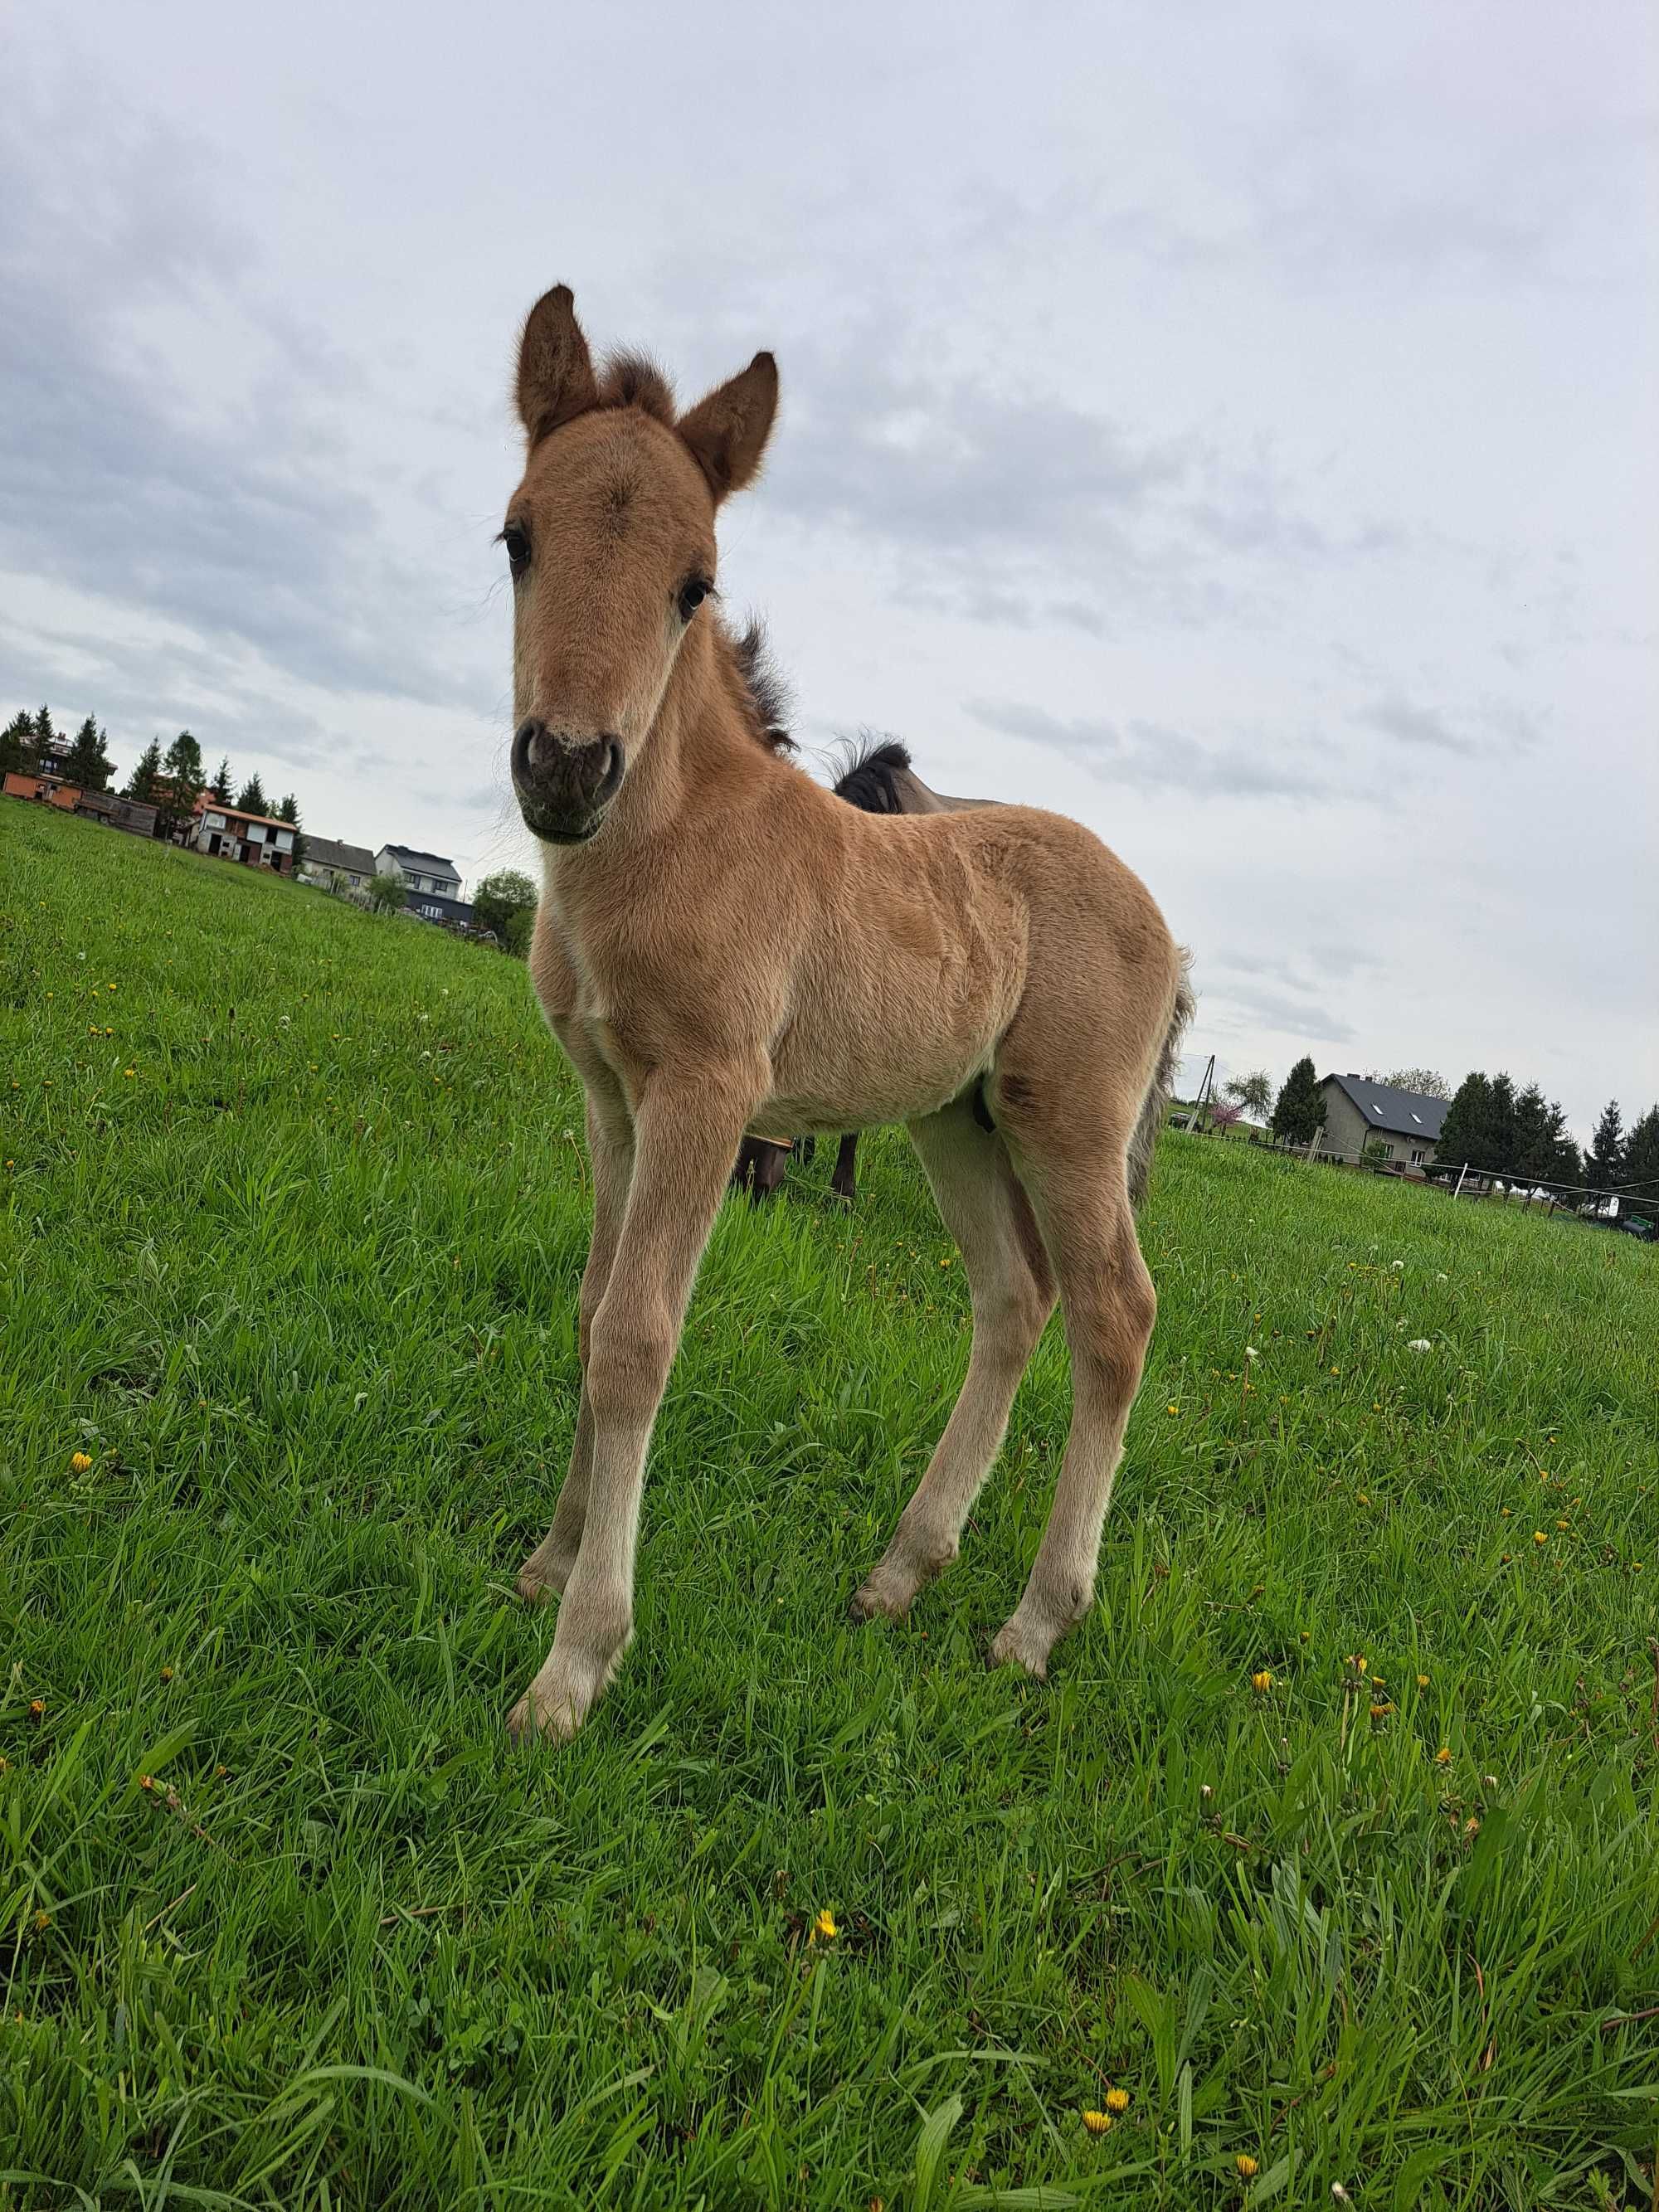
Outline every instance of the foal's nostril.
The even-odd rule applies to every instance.
[[[515,780],[520,782],[526,781],[532,770],[532,745],[537,738],[544,734],[544,724],[532,719],[523,721],[515,731],[511,752],[511,771]]]
[[[624,765],[624,752],[621,742],[613,737],[602,740],[605,750],[604,772],[594,793],[594,805],[605,805],[615,794],[622,780]]]

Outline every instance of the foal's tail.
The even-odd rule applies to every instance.
[[[1132,1206],[1138,1211],[1146,1197],[1155,1145],[1176,1086],[1182,1036],[1197,1008],[1190,978],[1190,955],[1182,951],[1173,1008],[1152,1079],[1144,1099],[1128,1153],[1128,1188]]]

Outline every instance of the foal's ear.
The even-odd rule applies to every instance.
[[[516,380],[516,404],[532,448],[551,431],[597,404],[598,390],[587,343],[574,315],[573,294],[568,286],[559,285],[544,294],[530,313],[520,342]]]
[[[729,493],[743,489],[756,476],[775,414],[779,389],[775,362],[769,351],[757,354],[747,368],[705,398],[678,422],[677,428],[706,476],[717,504]]]

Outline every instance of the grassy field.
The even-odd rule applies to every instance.
[[[851,1628],[843,1608],[925,1462],[966,1358],[964,1286],[908,1149],[886,1135],[864,1148],[858,1212],[831,1210],[826,1158],[769,1212],[724,1212],[658,1429],[633,1655],[576,1747],[513,1752],[501,1726],[550,1635],[509,1583],[549,1517],[577,1395],[573,1310],[586,1228],[578,1098],[516,963],[251,873],[9,803],[0,806],[5,1027],[0,1484],[0,2204],[298,2208],[1170,2206],[1650,2207],[1658,2119],[1659,1656],[1659,1250],[1177,1135],[1164,1143],[1144,1232],[1163,1307],[1103,1557],[1099,1605],[1039,1689],[981,1664],[1036,1545],[1068,1402],[1059,1332],[1042,1346],[957,1565],[900,1630]]]

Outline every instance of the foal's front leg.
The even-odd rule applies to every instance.
[[[646,1456],[654,1417],[678,1342],[691,1285],[744,1128],[765,1090],[764,1070],[744,1067],[652,1076],[635,1122],[635,1164],[617,1249],[592,1329],[585,1390],[592,1421],[591,1468],[580,1542],[561,1602],[552,1650],[508,1723],[516,1735],[532,1727],[565,1740],[574,1735],[611,1678],[631,1638],[633,1575]]]
[[[548,1534],[520,1569],[516,1585],[520,1595],[533,1604],[545,1602],[563,1591],[580,1545],[591,1472],[593,1423],[586,1377],[593,1322],[608,1285],[622,1225],[634,1164],[634,1127],[620,1089],[611,1079],[587,1094],[586,1127],[594,1188],[592,1230],[578,1304],[580,1390],[571,1457]]]

